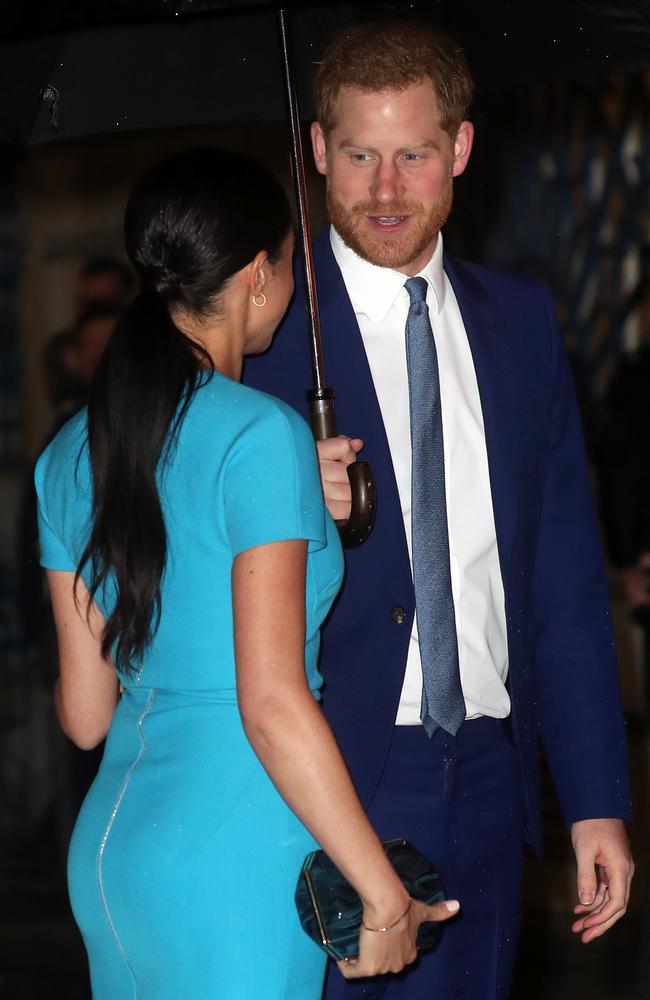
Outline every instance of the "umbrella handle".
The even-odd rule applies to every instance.
[[[374,524],[376,509],[376,495],[374,479],[370,465],[364,461],[355,461],[346,467],[352,493],[352,501],[350,517],[346,520],[336,520],[343,545],[347,548],[357,547],[367,539]],[[335,390],[328,387],[307,390],[306,394],[309,401],[311,426],[316,442],[337,435],[333,400],[335,395]]]

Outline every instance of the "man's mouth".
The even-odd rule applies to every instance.
[[[406,221],[410,217],[406,215],[382,216],[380,215],[367,215],[368,220],[375,225],[384,229],[391,229],[399,226]]]

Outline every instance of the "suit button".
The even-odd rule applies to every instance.
[[[393,621],[397,624],[402,624],[405,620],[407,616],[405,609],[401,606],[397,605],[391,609],[390,614]]]

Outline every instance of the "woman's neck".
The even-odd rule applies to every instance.
[[[175,323],[184,334],[203,348],[209,356],[215,370],[235,381],[240,381],[243,367],[244,347],[244,335],[241,323],[236,322],[232,315],[213,317],[199,321],[184,314],[177,313],[172,316]]]

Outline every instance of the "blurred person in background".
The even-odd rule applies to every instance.
[[[88,305],[80,316],[73,331],[73,348],[76,371],[84,388],[84,397],[86,395],[96,368],[104,349],[121,314],[122,308],[113,300],[94,302]]]
[[[43,448],[65,423],[85,404],[93,375],[104,348],[122,312],[124,302],[115,299],[92,301],[91,294],[125,295],[127,270],[116,262],[109,267],[105,261],[97,272],[96,265],[90,266],[90,281],[81,284],[85,306],[74,327],[51,337],[44,348],[42,375],[49,406],[48,425],[43,444]],[[55,665],[55,648],[49,600],[44,590],[39,561],[36,495],[33,478],[34,467],[31,463],[26,475],[17,524],[17,582],[19,617],[27,661],[49,689]],[[46,811],[44,836],[49,839],[51,812],[55,815],[56,840],[59,853],[65,852],[74,819],[97,770],[103,751],[103,745],[85,753],[68,741],[56,753],[56,768],[49,762],[44,768],[51,786],[42,798],[50,803]],[[58,734],[54,737],[56,747],[61,746]]]
[[[46,395],[51,408],[44,444],[48,442],[69,416],[73,415],[85,402],[89,384],[102,351],[118,318],[133,294],[134,279],[132,270],[117,258],[110,256],[96,256],[85,261],[78,272],[76,288],[72,298],[74,321],[72,326],[52,335],[46,343],[43,354],[43,373]]]
[[[79,275],[77,295],[77,308],[80,315],[91,304],[97,302],[110,302],[122,307],[126,305],[132,296],[134,289],[134,278],[132,270],[123,262],[113,256],[96,256],[88,260],[83,264]]]
[[[72,328],[52,336],[46,345],[43,354],[43,376],[46,394],[50,407],[49,425],[43,444],[47,443],[65,421],[84,405],[92,377],[102,352],[122,312],[122,306],[113,300],[90,302],[85,308]]]

